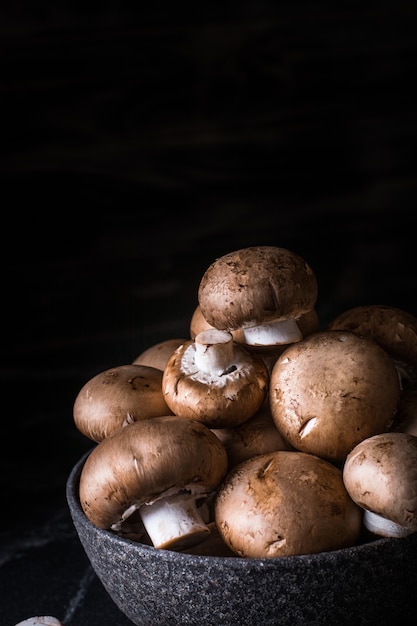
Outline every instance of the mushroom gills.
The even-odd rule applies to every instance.
[[[203,519],[204,510],[200,510],[194,497],[184,491],[173,496],[161,498],[153,502],[142,505],[139,510],[145,528],[155,548],[177,550],[183,550],[196,545],[205,540],[211,531]]]

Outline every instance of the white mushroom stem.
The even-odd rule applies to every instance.
[[[254,346],[263,346],[282,345],[294,343],[302,340],[303,336],[295,319],[289,319],[285,320],[275,321],[253,326],[242,328],[242,330],[246,344]]]
[[[385,537],[399,538],[407,536],[416,531],[414,531],[379,515],[369,510],[365,510],[364,513],[363,521],[365,528],[374,534]]]
[[[206,539],[210,533],[210,529],[204,521],[197,505],[194,497],[184,493],[180,493],[173,496],[159,499],[153,503],[142,505],[139,510],[146,530],[155,548],[181,550],[196,545]]]
[[[208,329],[197,334],[195,338],[195,353],[194,362],[198,369],[208,374],[215,376],[220,376],[228,372],[233,364],[233,358],[234,354],[233,345],[233,336],[228,332],[215,329]]]

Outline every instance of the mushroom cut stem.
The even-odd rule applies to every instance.
[[[210,529],[204,521],[197,505],[195,498],[187,494],[179,493],[172,496],[159,499],[152,503],[142,505],[139,511],[144,525],[155,548],[165,549],[182,550],[196,545],[205,540],[210,533]]]
[[[372,533],[380,536],[394,538],[406,537],[416,531],[405,527],[397,523],[369,510],[364,511],[363,521],[365,528]]]
[[[303,336],[295,318],[264,323],[258,325],[243,327],[242,329],[246,345],[259,346],[284,345],[294,343],[302,340]]]
[[[208,329],[197,334],[195,338],[195,354],[194,361],[199,370],[211,375],[218,376],[228,373],[233,365],[234,350],[233,349],[233,336],[228,332],[215,329]]]

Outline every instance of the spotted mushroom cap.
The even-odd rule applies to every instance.
[[[114,367],[99,373],[86,382],[78,393],[73,406],[73,416],[76,427],[86,436],[96,442],[100,441],[127,424],[150,417],[170,414],[171,412],[165,401],[162,391],[162,371],[154,367],[136,364],[129,364]]]
[[[204,273],[198,289],[198,300],[203,317],[215,328],[229,331],[256,325],[265,322],[297,318],[314,308],[318,291],[316,275],[306,261],[297,254],[287,249],[273,246],[255,246],[237,250],[220,257],[213,262]]]
[[[224,541],[238,556],[254,558],[269,558],[321,552],[351,546],[357,542],[361,530],[362,512],[349,496],[344,485],[341,470],[331,463],[313,455],[296,451],[278,451],[253,457],[239,464],[228,473],[217,493],[215,504],[215,518],[218,529]]]
[[[87,517],[98,527],[109,529],[121,521],[123,515],[132,508],[184,490],[198,496],[208,495],[215,490],[227,471],[227,454],[222,444],[210,430],[199,422],[184,419],[173,414],[141,420],[118,430],[98,444],[88,456],[81,472],[79,490],[81,505]]]
[[[373,340],[361,337],[352,332],[328,330],[315,333],[297,343],[291,345],[278,358],[271,373],[269,395],[272,416],[279,430],[294,448],[320,456],[330,461],[342,463],[352,448],[363,439],[372,435],[389,430],[393,424],[400,398],[400,383],[394,363],[387,353]]]
[[[371,338],[387,351],[393,359],[397,361],[400,369],[402,368],[405,378],[409,378],[413,384],[417,384],[417,318],[409,312],[393,306],[373,304],[354,307],[343,312],[329,323],[328,328],[335,330],[349,330],[362,336]]]

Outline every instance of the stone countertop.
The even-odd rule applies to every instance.
[[[65,483],[72,466],[92,445],[73,427],[72,406],[79,389],[91,376],[107,368],[132,361],[142,350],[163,339],[187,336],[201,274],[217,256],[247,245],[278,245],[299,252],[315,270],[319,282],[318,315],[323,327],[337,314],[352,306],[376,303],[393,305],[417,314],[415,295],[417,260],[415,240],[417,109],[412,87],[414,73],[416,6],[408,1],[353,4],[344,9],[329,2],[263,3],[256,8],[247,3],[233,3],[226,9],[192,9],[181,16],[172,9],[148,10],[70,8],[64,3],[39,2],[36,9],[19,0],[0,19],[1,41],[2,100],[6,112],[1,152],[3,307],[1,384],[6,403],[2,418],[0,557],[0,625],[11,626],[32,615],[55,615],[67,626],[123,626],[129,622],[113,604],[92,571],[73,528],[65,499]]]

